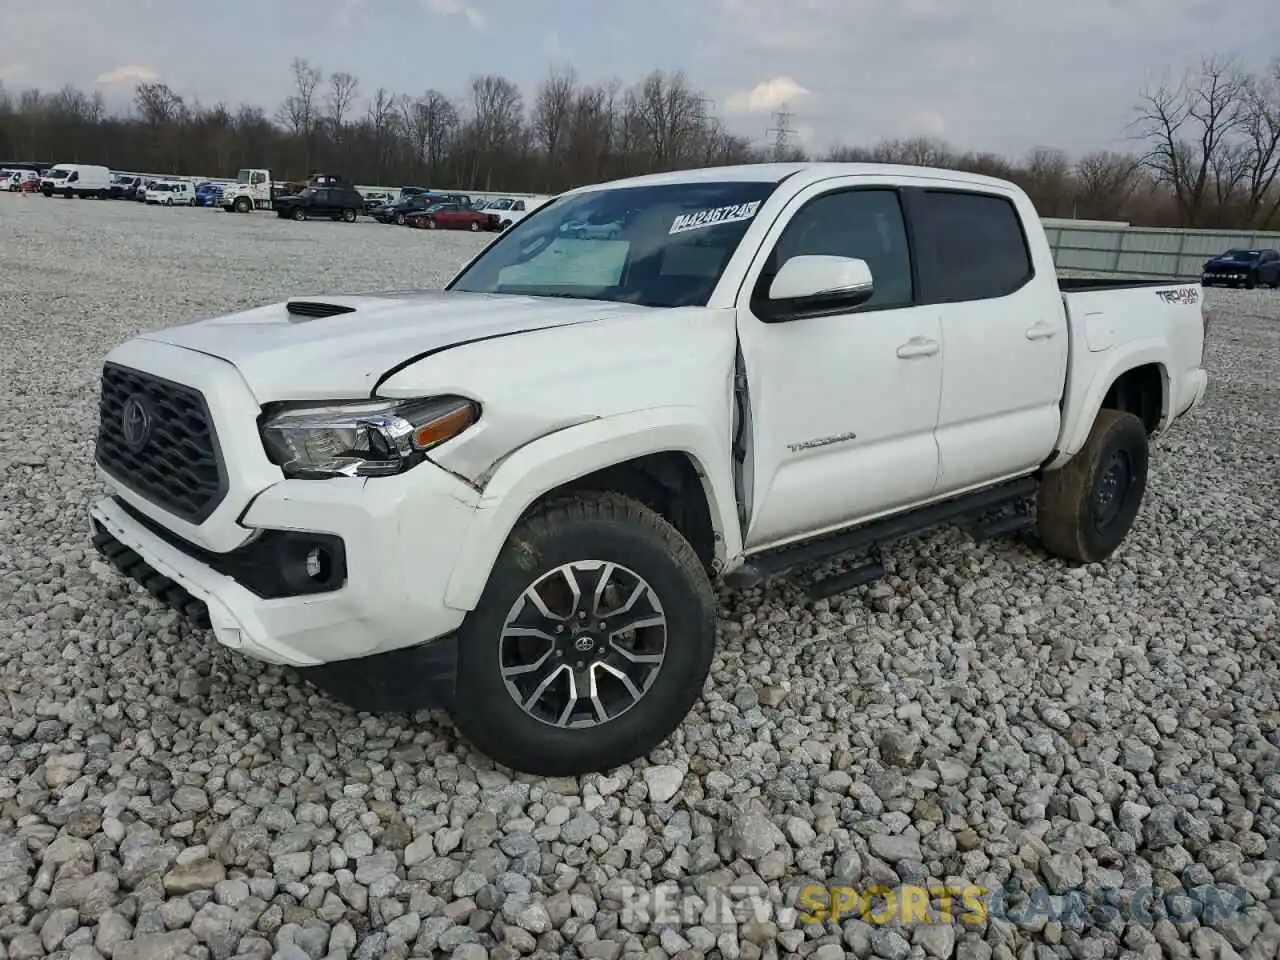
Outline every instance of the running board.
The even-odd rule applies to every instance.
[[[804,542],[756,556],[724,576],[725,584],[736,589],[758,586],[802,567],[810,566],[848,552],[881,548],[886,544],[926,530],[960,520],[977,520],[999,510],[1013,508],[1014,514],[969,526],[976,540],[1029,526],[1032,521],[1031,515],[1018,510],[1021,501],[1035,493],[1039,482],[1035,476],[1029,476],[906,512],[883,518],[819,539]],[[815,583],[810,588],[810,595],[816,598],[830,596],[883,577],[885,571],[882,563],[877,560]]]

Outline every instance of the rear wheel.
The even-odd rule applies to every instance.
[[[456,694],[449,712],[462,735],[491,758],[518,771],[540,775],[573,775],[612,768],[647,754],[674,731],[701,694],[715,649],[715,600],[707,574],[690,544],[663,518],[636,502],[614,493],[599,493],[550,504],[523,520],[511,535],[494,566],[480,602],[460,628]]]
[[[357,211],[353,209],[347,209],[343,211],[342,216],[343,221],[349,223],[354,223],[357,218]]]
[[[1039,534],[1042,544],[1052,554],[1081,563],[1100,562],[1110,556],[1126,537],[1138,513],[1145,491],[1149,457],[1148,438],[1145,426],[1134,414],[1105,408],[1098,415],[1085,446],[1063,468],[1047,473],[1039,488],[1037,509]]]

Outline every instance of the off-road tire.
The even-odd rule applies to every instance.
[[[1102,562],[1116,550],[1129,532],[1140,508],[1145,492],[1149,460],[1148,434],[1142,421],[1133,414],[1110,409],[1099,410],[1086,444],[1066,465],[1045,475],[1039,487],[1037,509],[1038,535],[1048,553],[1079,563]],[[1127,462],[1129,481],[1119,496],[1119,507],[1111,521],[1099,528],[1097,496],[1113,456],[1118,454]]]
[[[490,758],[520,772],[545,776],[567,776],[606,771],[648,754],[675,730],[701,695],[715,649],[716,600],[706,571],[689,542],[657,512],[616,493],[585,493],[538,508],[516,526],[500,553],[477,607],[459,630],[457,682],[449,713],[462,736]],[[643,577],[657,594],[667,620],[665,659],[647,692],[624,713],[598,725],[573,729],[553,726],[528,715],[509,693],[500,674],[500,637],[507,614],[523,592],[545,574],[563,564],[590,560],[616,561]]]

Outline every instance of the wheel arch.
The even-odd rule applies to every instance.
[[[1168,424],[1173,387],[1167,350],[1161,345],[1141,345],[1116,355],[1096,372],[1074,403],[1069,396],[1065,413],[1062,440],[1056,453],[1046,467],[1057,470],[1082,449],[1101,409],[1116,409],[1133,413],[1141,419],[1150,435]]]
[[[530,510],[548,501],[583,490],[612,491],[630,496],[663,514],[690,542],[710,573],[720,569],[727,559],[742,552],[726,450],[710,428],[691,421],[678,407],[601,418],[555,432],[525,445],[506,457],[486,482],[477,511],[479,518],[475,532],[462,547],[445,597],[448,606],[470,611],[478,601],[494,563],[515,526]]]

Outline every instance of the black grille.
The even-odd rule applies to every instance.
[[[286,307],[288,314],[310,318],[322,318],[355,312],[355,308],[350,306],[310,301],[289,301]]]
[[[96,460],[103,469],[122,484],[183,520],[193,523],[203,522],[219,505],[227,493],[227,481],[211,417],[203,396],[192,388],[115,364],[107,364],[103,369]],[[134,415],[130,425],[137,426],[139,405],[150,423],[145,431],[129,433],[126,423],[126,404]]]

